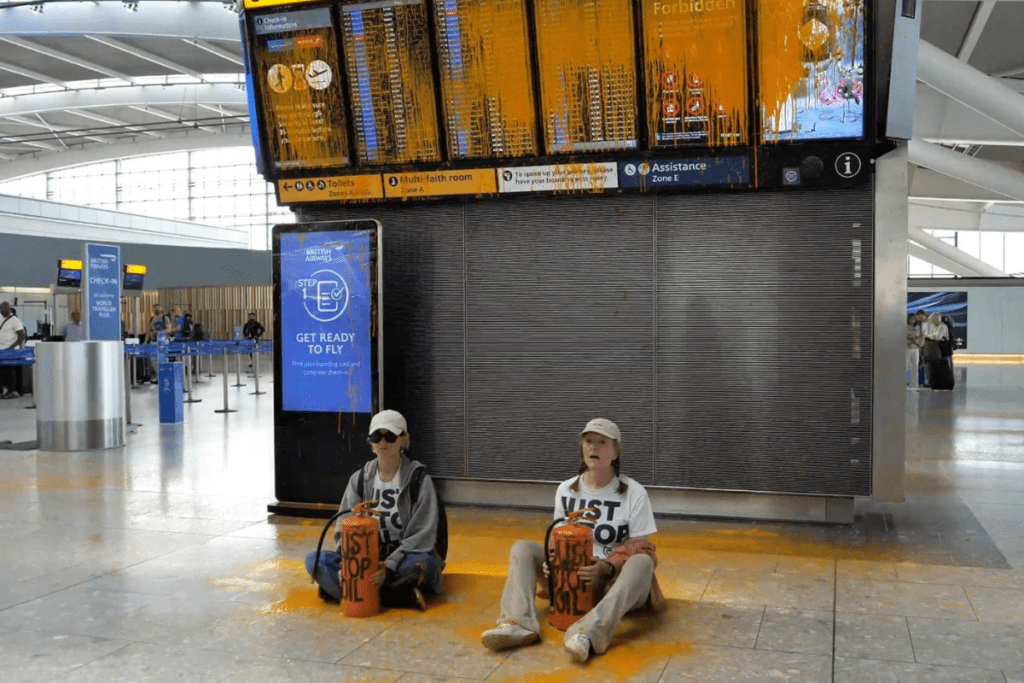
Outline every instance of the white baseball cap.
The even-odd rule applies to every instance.
[[[372,417],[368,432],[372,434],[379,430],[386,430],[396,435],[400,435],[406,433],[407,429],[407,424],[405,419],[399,412],[392,410],[383,410]]]
[[[596,418],[589,421],[585,427],[580,433],[580,436],[589,432],[600,434],[621,443],[621,439],[620,430],[614,422],[604,418]]]

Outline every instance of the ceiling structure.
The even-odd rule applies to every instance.
[[[0,180],[91,162],[160,152],[251,144],[238,16],[233,0],[180,1],[166,0],[82,1],[78,0],[0,0]],[[1024,130],[999,115],[994,119],[926,84],[918,83],[914,138],[978,160],[980,177],[953,177],[941,163],[927,165],[925,159],[942,158],[919,145],[919,156],[911,155],[911,225],[926,228],[1024,230]],[[927,0],[923,3],[921,39],[971,68],[1018,93],[1024,93],[1024,54],[1020,29],[1024,24],[1024,0],[983,1]],[[1001,111],[1024,120],[1024,96],[1011,93]],[[1005,176],[996,188],[984,180],[986,169]]]

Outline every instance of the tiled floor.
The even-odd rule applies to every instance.
[[[154,388],[134,391],[135,420],[145,423],[123,449],[75,455],[0,450],[0,680],[4,683],[151,681],[403,681],[676,681],[1023,682],[1024,671],[1024,390],[963,388],[950,393],[907,393],[909,501],[899,506],[860,501],[857,525],[845,528],[687,520],[660,520],[658,574],[670,599],[666,612],[625,618],[609,652],[583,666],[570,664],[557,631],[545,626],[541,643],[511,653],[491,654],[478,639],[495,618],[509,546],[529,528],[539,537],[548,514],[450,509],[451,547],[446,596],[434,599],[425,614],[393,609],[371,619],[346,619],[337,607],[320,602],[302,570],[302,558],[315,544],[320,521],[267,517],[266,504],[273,500],[272,395],[250,396],[251,387],[231,390],[237,413],[217,416],[222,391],[217,381],[198,387],[203,402],[187,406],[184,427],[162,427],[156,422]],[[0,402],[0,441],[34,439],[34,414],[27,399]]]

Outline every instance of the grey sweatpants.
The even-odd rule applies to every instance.
[[[650,591],[654,568],[653,559],[644,554],[638,554],[628,559],[621,569],[617,578],[605,592],[603,597],[590,612],[568,629],[567,636],[582,632],[589,637],[595,651],[599,654],[605,652],[623,615],[630,610],[642,607],[646,604]],[[501,614],[497,623],[512,621],[527,629],[539,634],[540,628],[536,613],[535,592],[537,583],[545,581],[543,573],[544,552],[541,546],[535,542],[519,540],[512,546],[507,577],[501,603]],[[602,582],[597,585],[597,595],[601,594],[605,587]]]

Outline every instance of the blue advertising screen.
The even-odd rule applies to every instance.
[[[83,291],[83,306],[85,310],[85,319],[86,338],[90,340],[121,340],[120,304],[121,282],[120,249],[117,245],[86,244],[84,257],[85,267],[85,285]]]
[[[280,234],[280,283],[282,410],[298,412],[338,412],[371,413],[373,400],[371,343],[372,303],[371,291],[374,254],[374,235],[372,231],[317,231]]]

